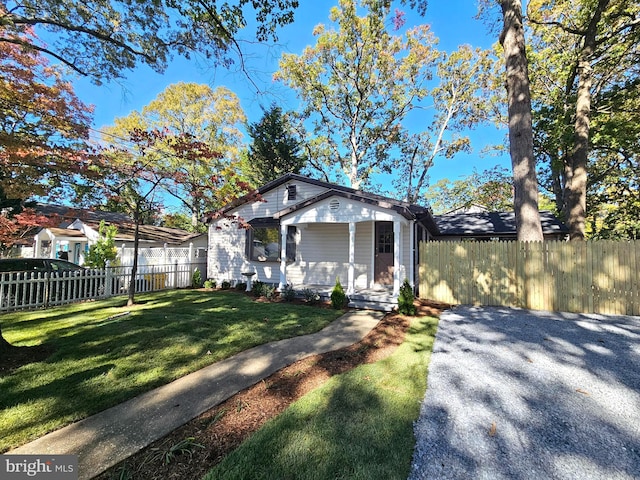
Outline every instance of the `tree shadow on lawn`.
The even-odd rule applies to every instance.
[[[9,343],[3,343],[0,337],[0,378],[9,375],[16,370],[32,363],[42,362],[50,357],[56,350],[55,346],[51,343],[49,338],[43,338],[41,344],[30,346],[16,346]],[[111,299],[97,301],[99,302],[89,301],[81,303],[79,309],[70,315],[93,316],[96,312],[111,309],[126,311],[127,307],[125,297],[121,296]],[[54,322],[69,316],[69,312],[62,310],[58,314],[47,311],[41,318],[29,320],[30,324],[35,325]],[[147,298],[141,294],[142,298],[136,299],[136,306],[158,303],[166,299]],[[58,336],[63,336],[69,331],[78,329],[77,325],[57,331]],[[207,302],[215,301],[224,304],[224,299],[211,298],[206,298]],[[102,322],[109,323],[115,320],[116,315],[105,318]],[[101,327],[100,323],[89,322],[89,327]],[[185,296],[189,294],[186,290]]]
[[[6,349],[4,347],[0,352],[0,377],[8,375],[20,367],[33,363],[44,361],[54,353],[55,349],[52,345],[46,344],[41,345],[27,346],[16,347],[18,346],[9,345]]]

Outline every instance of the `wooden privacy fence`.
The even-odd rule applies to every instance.
[[[640,288],[638,280],[640,265],[640,241],[610,241],[601,240],[578,242],[549,241],[545,242],[441,242],[424,242],[420,244],[419,293],[420,298],[455,304],[496,305],[541,310],[615,314],[640,315]]]

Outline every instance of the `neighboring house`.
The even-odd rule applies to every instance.
[[[439,231],[438,240],[516,240],[516,225],[514,212],[492,212],[475,210],[471,212],[463,212],[449,213],[442,215],[433,215]],[[541,210],[540,214],[544,240],[565,240],[568,234],[568,228],[550,212]]]
[[[64,258],[81,265],[84,263],[84,257],[90,246],[98,240],[100,221],[117,226],[116,244],[119,249],[119,255],[121,259],[133,248],[135,225],[128,216],[118,213],[83,210],[44,204],[38,204],[36,208],[38,212],[50,216],[55,215],[60,219],[59,228],[41,228],[34,238],[33,257]],[[182,248],[191,247],[196,250],[205,251],[207,246],[207,235],[189,232],[177,229],[145,225],[139,225],[139,249],[154,248],[175,247]]]
[[[249,278],[277,285],[280,289],[289,283],[296,288],[331,288],[338,278],[349,295],[378,290],[387,292],[395,299],[405,278],[413,285],[418,284],[418,242],[452,238],[444,227],[458,217],[434,218],[428,208],[317,180],[294,174],[287,174],[232,203],[220,211],[205,216],[205,222],[209,224],[209,240],[207,277],[219,281],[241,282]],[[515,238],[515,225],[511,233]],[[490,233],[483,228],[482,233]]]

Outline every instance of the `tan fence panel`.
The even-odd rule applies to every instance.
[[[547,242],[424,242],[420,244],[419,294],[421,298],[454,304],[497,305],[543,310],[616,314],[640,315],[640,287],[638,278],[640,267],[640,241],[602,241],[570,242],[553,241]]]

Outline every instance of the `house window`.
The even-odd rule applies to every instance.
[[[272,224],[262,224],[258,226],[252,226],[247,232],[247,255],[250,260],[264,262],[280,262],[281,243],[280,228],[276,222]],[[295,261],[296,253],[296,246],[295,237],[298,230],[293,226],[287,227],[286,246],[286,259],[289,263]]]
[[[287,200],[295,200],[296,198],[297,193],[297,189],[296,185],[289,185],[286,187],[287,193]]]

